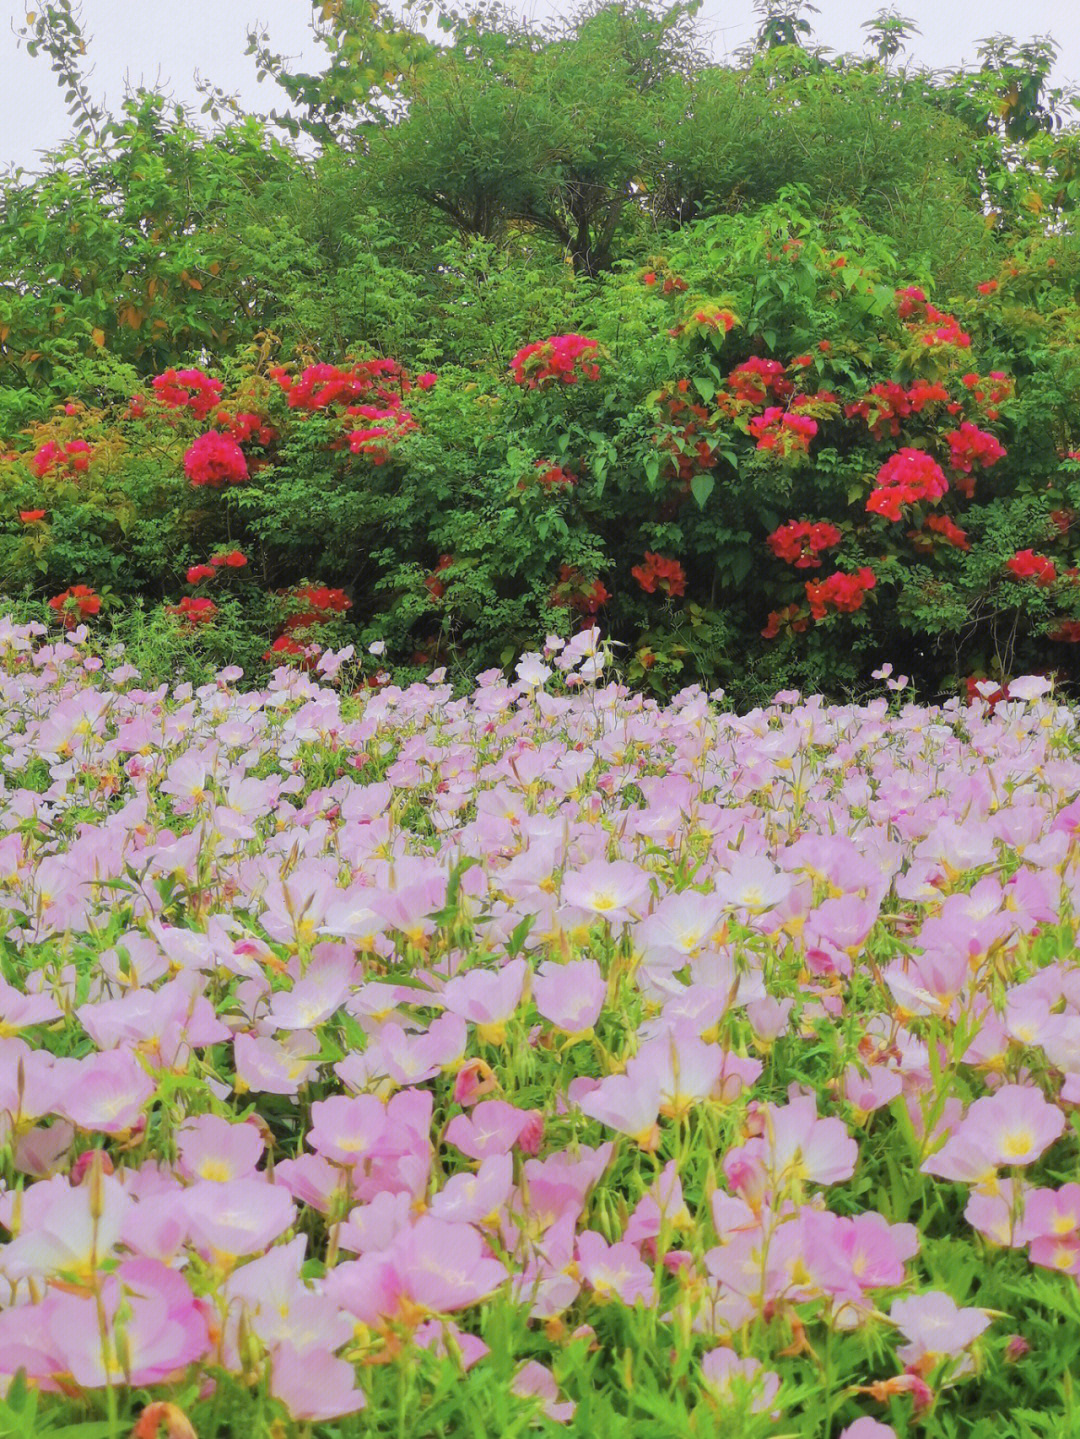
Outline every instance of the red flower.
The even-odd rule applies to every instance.
[[[437,577],[440,573],[454,564],[454,557],[445,553],[440,558],[433,572],[425,578],[424,584],[433,600],[441,599],[445,593],[445,584]]]
[[[193,585],[199,584],[202,580],[214,578],[217,572],[213,565],[200,564],[189,568],[186,575],[187,583]]]
[[[776,557],[800,569],[821,567],[820,553],[840,543],[842,539],[842,533],[830,523],[791,520],[768,536],[766,541]]]
[[[67,629],[73,628],[77,621],[99,613],[101,605],[101,599],[92,588],[83,584],[79,584],[71,587],[48,601],[49,605],[58,615]]]
[[[631,572],[646,593],[654,593],[658,588],[669,597],[679,597],[685,594],[686,576],[679,561],[646,551],[645,556],[645,564],[633,567]]]
[[[231,568],[238,568],[246,566],[248,562],[247,558],[240,550],[234,550],[227,553],[213,556],[210,562],[211,566],[216,567],[225,566]]]
[[[209,598],[185,596],[178,605],[167,607],[167,613],[183,621],[191,628],[212,622],[218,611],[216,606]]]
[[[170,368],[151,382],[158,399],[170,408],[188,408],[196,419],[201,421],[220,401],[224,388],[221,381],[213,379],[198,369],[175,370]],[[133,409],[139,397],[135,397],[132,402]]]
[[[1057,573],[1052,560],[1048,557],[1036,554],[1030,548],[1019,552],[1006,562],[1006,567],[1017,579],[1034,579],[1040,587],[1049,587],[1057,581]]]
[[[515,353],[510,366],[516,384],[533,389],[551,384],[574,385],[579,379],[598,380],[600,371],[592,355],[598,348],[598,342],[580,335],[568,334],[550,337],[545,341],[531,343]]]
[[[559,580],[552,590],[550,598],[551,604],[557,606],[568,605],[579,613],[592,616],[612,597],[599,579],[587,580],[577,566],[561,564]]]
[[[236,440],[215,430],[211,430],[198,437],[185,454],[184,469],[193,486],[208,486],[219,489],[226,482],[234,484],[242,483],[250,477],[246,460]]]
[[[981,283],[976,286],[978,293],[985,295],[993,294],[999,287],[999,283],[996,279]]]
[[[751,435],[757,439],[757,449],[777,451],[784,457],[808,452],[811,439],[816,435],[818,428],[817,422],[810,417],[787,412],[776,406],[765,409],[763,414],[750,420],[748,428]]]
[[[765,639],[774,639],[783,627],[789,634],[804,633],[809,625],[809,617],[805,609],[797,604],[790,604],[781,610],[770,612],[766,627],[760,632]]]
[[[19,512],[20,521],[25,524],[30,524],[35,523],[43,519],[46,513],[46,509],[38,509],[34,510],[23,510]]]
[[[969,422],[963,422],[958,429],[948,433],[945,437],[950,447],[950,467],[962,473],[970,474],[974,463],[978,463],[985,469],[993,465],[1007,453],[996,437]]]
[[[784,399],[793,392],[792,382],[785,377],[785,368],[779,361],[763,359],[755,356],[736,366],[728,375],[728,384],[736,399],[756,405],[764,404],[770,392],[776,399]]]
[[[283,631],[292,631],[328,622],[334,615],[343,614],[352,604],[342,589],[323,586],[304,586],[287,593],[285,598],[304,607],[289,615],[283,626]]]
[[[62,467],[74,473],[81,473],[87,470],[92,452],[91,446],[85,440],[72,440],[62,446],[53,441],[48,441],[37,450],[29,461],[30,467],[37,478],[41,478],[55,468]]]
[[[875,587],[876,578],[869,568],[863,567],[855,575],[837,572],[820,582],[806,581],[805,591],[814,620],[825,619],[830,605],[837,612],[851,613],[862,607],[866,592]]]
[[[869,513],[876,513],[894,522],[900,520],[902,507],[924,500],[937,501],[948,491],[948,483],[941,468],[927,452],[904,447],[881,466],[877,476],[877,485],[867,500],[866,508]]]
[[[657,277],[655,271],[647,271],[642,276],[643,283],[647,286],[655,285]]]
[[[1080,619],[1067,619],[1061,621],[1054,630],[1048,633],[1048,638],[1054,641],[1070,643],[1080,643]]]

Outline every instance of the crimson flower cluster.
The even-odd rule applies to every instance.
[[[595,357],[598,347],[598,341],[576,334],[566,334],[531,343],[519,350],[512,359],[510,366],[515,383],[531,390],[552,385],[573,385],[581,379],[592,381],[599,379],[600,373]]]
[[[791,520],[777,529],[767,537],[767,542],[776,557],[798,569],[819,568],[821,563],[820,554],[840,543],[842,539],[841,531],[830,523]]]
[[[989,468],[1006,455],[1006,451],[994,435],[980,429],[972,423],[965,421],[958,428],[945,436],[950,448],[950,466],[955,470],[965,474],[970,474],[974,465],[978,464],[984,469]]]
[[[247,461],[237,441],[230,435],[211,430],[199,436],[188,449],[184,458],[184,469],[193,486],[219,488],[223,485],[244,483],[249,477]]]
[[[1040,587],[1050,587],[1057,581],[1057,573],[1053,562],[1049,557],[1034,553],[1030,548],[1018,552],[1006,562],[1006,567],[1015,578],[1023,580],[1033,579]]]
[[[862,607],[866,593],[875,587],[876,578],[872,570],[864,566],[855,574],[835,573],[823,581],[806,581],[806,597],[815,620],[824,619],[829,612],[830,606],[835,612],[853,613]]]
[[[818,431],[817,422],[809,416],[787,411],[778,406],[770,406],[760,415],[750,420],[748,428],[750,435],[757,439],[757,449],[777,451],[785,457],[808,452],[811,441]]]
[[[650,552],[645,552],[645,563],[632,568],[631,573],[644,591],[651,594],[658,590],[669,597],[677,597],[685,594],[686,577],[683,568],[678,560]]]
[[[218,608],[209,598],[186,596],[176,605],[167,607],[167,612],[172,616],[184,622],[190,630],[212,623],[218,612]]]
[[[40,479],[52,470],[62,468],[72,473],[82,473],[87,470],[93,450],[87,441],[77,439],[62,444],[52,441],[45,442],[34,454],[28,463],[35,476]]]
[[[211,579],[216,577],[222,567],[237,569],[246,566],[248,562],[247,557],[240,550],[235,550],[213,556],[209,564],[201,564],[193,566],[188,569],[186,577],[189,584],[195,585],[206,579]]]
[[[921,529],[910,531],[908,537],[919,551],[930,554],[934,548],[934,535],[950,546],[963,551],[969,551],[971,547],[966,532],[962,529],[947,515],[935,514],[927,517]]]
[[[73,628],[78,621],[99,613],[102,601],[92,588],[84,584],[76,584],[50,599],[48,604],[57,614],[67,630]]]
[[[445,582],[439,578],[440,574],[452,566],[455,558],[449,554],[442,554],[439,559],[434,571],[426,577],[424,584],[433,600],[440,600],[445,594]]]
[[[558,581],[551,591],[550,603],[558,607],[567,606],[584,615],[593,616],[612,598],[600,579],[587,580],[579,567],[563,563],[561,567]]]
[[[764,404],[770,394],[777,399],[785,399],[792,393],[793,383],[786,378],[785,367],[781,362],[754,356],[734,367],[728,377],[728,384],[734,398],[739,401],[756,405]]]
[[[894,522],[900,520],[902,507],[924,500],[937,501],[948,491],[948,483],[939,465],[924,451],[904,447],[883,464],[878,472],[876,486],[867,500],[866,509]]]
[[[225,389],[221,381],[210,377],[200,370],[194,368],[177,371],[171,368],[152,380],[151,384],[159,401],[170,408],[184,408],[189,410],[195,419],[202,421],[220,401]]]

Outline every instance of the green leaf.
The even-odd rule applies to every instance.
[[[696,474],[691,480],[691,492],[700,509],[703,508],[715,488],[715,478],[710,472]]]

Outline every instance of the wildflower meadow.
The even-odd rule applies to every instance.
[[[662,704],[612,681],[597,628],[522,657],[511,679],[494,669],[457,697],[442,675],[348,695],[332,651],[311,674],[283,665],[257,690],[229,667],[204,686],[148,687],[124,656],[95,654],[85,624],[59,636],[2,623],[3,904],[0,1423],[13,1435],[526,1435],[1063,1435],[1078,1419],[1069,1366],[1080,1348],[1080,993],[1074,961],[1080,819],[1077,715],[1040,679],[933,708],[906,702],[902,676],[860,706],[782,692],[770,706],[737,715],[694,685]]]

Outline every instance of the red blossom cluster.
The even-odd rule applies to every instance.
[[[704,405],[688,399],[689,381],[682,379],[663,391],[660,403],[667,412],[668,428],[659,434],[656,441],[658,447],[670,457],[672,468],[670,476],[680,481],[688,494],[691,479],[697,474],[713,467],[716,462],[716,447],[710,436],[715,425],[715,419]]]
[[[220,429],[226,430],[239,445],[253,441],[262,446],[268,446],[276,437],[276,429],[264,417],[252,412],[241,412],[234,415],[229,411],[222,409],[215,414],[215,424]]]
[[[188,449],[184,458],[184,470],[194,487],[206,486],[219,489],[224,483],[237,484],[245,482],[249,477],[247,461],[236,440],[215,430],[210,430],[199,436]]]
[[[945,436],[950,448],[950,466],[955,470],[969,475],[976,463],[986,470],[1006,455],[1006,451],[994,435],[980,429],[972,423],[965,420],[958,429],[950,432]]]
[[[25,524],[32,524],[43,520],[46,514],[46,509],[42,509],[24,510],[20,510],[19,515],[20,521]]]
[[[686,575],[678,560],[646,551],[644,557],[645,563],[632,568],[631,573],[645,592],[652,594],[658,590],[669,597],[677,597],[685,595]]]
[[[1069,643],[1080,643],[1080,619],[1066,619],[1059,622],[1057,626],[1048,633],[1048,638],[1054,641]]]
[[[728,309],[713,303],[709,303],[700,307],[686,319],[668,331],[671,336],[676,339],[690,330],[698,334],[711,331],[721,334],[727,334],[737,323],[736,316]]]
[[[299,587],[287,592],[285,597],[292,610],[282,628],[286,633],[328,622],[351,607],[351,602],[341,588],[309,585]],[[299,609],[291,608],[300,605]]]
[[[46,442],[34,453],[29,462],[30,467],[35,476],[40,479],[55,468],[63,468],[72,473],[84,473],[88,468],[92,450],[88,442],[77,438],[62,445],[52,441]]]
[[[853,613],[862,607],[866,592],[874,588],[877,581],[873,571],[867,567],[861,567],[857,574],[835,573],[823,581],[807,581],[805,587],[806,597],[815,620],[825,619],[830,607],[836,612]]]
[[[985,379],[973,372],[965,374],[962,378],[962,383],[971,393],[977,404],[985,406],[985,417],[991,421],[998,418],[1000,405],[1012,398],[1015,390],[1015,382],[1002,371],[991,371]]]
[[[918,414],[930,403],[944,403],[950,413],[958,413],[961,407],[951,399],[943,384],[919,379],[908,388],[891,381],[878,383],[860,400],[847,405],[844,411],[849,419],[859,414],[866,420],[871,433],[876,440],[883,440],[887,434],[895,438],[901,433],[901,420],[913,414]]]
[[[1033,579],[1040,587],[1049,587],[1057,581],[1057,574],[1053,561],[1047,556],[1036,554],[1030,548],[1018,552],[1006,562],[1006,567],[1015,578],[1024,580]]]
[[[769,535],[766,541],[776,557],[800,569],[821,567],[820,553],[840,543],[842,539],[841,531],[828,522],[814,522],[790,520]]]
[[[66,628],[71,629],[80,620],[99,613],[102,601],[92,588],[84,584],[76,584],[49,600],[49,605],[57,614]]]
[[[195,585],[206,579],[213,579],[222,567],[233,568],[241,568],[247,565],[248,561],[246,556],[239,550],[234,550],[227,553],[215,555],[208,564],[201,564],[190,567],[187,572],[186,577],[189,584]]]
[[[808,452],[811,441],[818,431],[817,422],[811,417],[790,412],[777,405],[766,409],[762,414],[751,419],[748,426],[749,432],[757,441],[756,449],[777,451],[784,457]]]
[[[767,626],[760,632],[765,639],[775,639],[782,627],[788,634],[802,634],[808,629],[810,617],[805,609],[795,603],[785,606],[781,610],[769,612]]]
[[[963,551],[969,551],[971,547],[966,534],[949,516],[935,514],[927,517],[921,529],[909,531],[908,537],[921,553],[933,553],[935,535],[948,545]]]
[[[366,427],[350,432],[347,437],[349,449],[354,454],[364,455],[374,466],[385,464],[391,457],[393,448],[405,435],[418,428],[410,411],[401,408],[381,409],[375,406],[364,405],[347,408],[350,415],[360,415],[372,422]]]
[[[167,606],[167,612],[172,616],[184,622],[190,630],[212,622],[219,611],[216,606],[209,598],[186,596],[177,605]]]
[[[607,603],[611,596],[599,579],[587,580],[580,569],[575,565],[561,564],[558,581],[551,591],[550,604],[558,607],[567,606],[581,614],[593,616]]]
[[[962,330],[955,316],[942,311],[929,302],[921,288],[912,286],[895,291],[898,315],[901,320],[906,321],[920,343],[925,346],[946,345],[962,348],[970,348],[970,336]]]
[[[728,384],[734,398],[738,401],[755,405],[764,404],[770,394],[777,399],[786,399],[792,392],[794,384],[786,377],[785,367],[781,362],[753,356],[733,368],[728,377]]]
[[[439,559],[434,571],[426,577],[424,584],[433,600],[441,599],[445,593],[445,583],[438,578],[441,573],[452,566],[454,562],[454,556],[447,554],[442,554]]]
[[[512,359],[510,367],[516,383],[529,389],[542,388],[552,384],[573,385],[580,379],[592,381],[599,379],[600,372],[594,356],[598,348],[598,341],[576,334],[566,334],[531,343],[519,350]]]
[[[875,488],[867,500],[866,509],[894,522],[901,520],[902,507],[924,500],[937,501],[948,491],[948,483],[939,465],[924,451],[904,447],[883,464],[878,473]]]
[[[326,410],[333,405],[349,406],[380,401],[385,408],[397,408],[403,395],[411,390],[411,382],[397,360],[382,358],[340,366],[322,363],[306,367],[297,378],[280,365],[269,370],[270,377],[285,394],[289,408],[310,411]],[[421,388],[430,388],[435,376],[421,376]]]
[[[546,489],[568,488],[574,486],[577,482],[577,477],[566,469],[554,463],[542,460],[537,462],[536,468],[538,472],[537,477],[539,484]]]
[[[178,371],[171,368],[152,380],[151,384],[159,401],[170,408],[188,408],[195,419],[202,421],[220,401],[224,388],[222,382],[207,375],[199,369],[192,368]],[[136,395],[131,402],[132,418],[139,418],[144,413],[142,398]],[[136,400],[139,404],[136,414]]]

